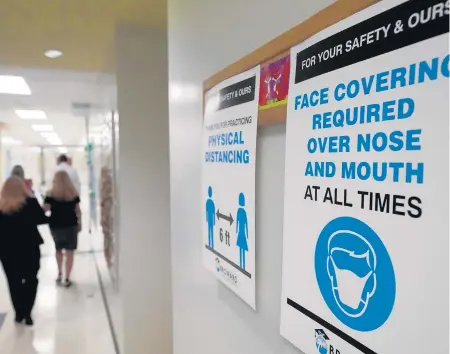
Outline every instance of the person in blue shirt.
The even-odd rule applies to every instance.
[[[212,189],[211,185],[208,189],[208,197],[206,204],[206,219],[208,226],[208,246],[212,249],[214,249],[214,237],[215,215],[215,205],[212,199]]]
[[[247,241],[248,237],[248,225],[247,214],[244,208],[245,206],[245,197],[243,193],[239,193],[239,203],[240,207],[237,212],[236,222],[237,244],[240,250],[240,265],[241,269],[245,270],[246,265],[245,264],[245,254],[248,250],[248,245]]]

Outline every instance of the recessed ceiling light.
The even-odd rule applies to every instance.
[[[0,93],[5,94],[27,95],[31,95],[31,91],[27,83],[23,77],[17,76],[4,75],[0,75]]]
[[[49,124],[41,124],[37,125],[32,125],[32,129],[38,132],[49,132],[53,131],[53,126]]]
[[[54,59],[59,57],[62,56],[63,53],[61,51],[57,50],[48,50],[45,52],[45,56],[49,58]]]
[[[44,111],[40,110],[15,110],[15,113],[22,119],[30,119],[28,120],[38,119],[36,120],[46,119],[47,117]]]

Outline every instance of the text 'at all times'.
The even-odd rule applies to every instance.
[[[420,198],[416,196],[409,197],[404,195],[374,192],[358,190],[353,197],[348,190],[339,188],[323,187],[315,185],[307,185],[305,192],[304,199],[322,203],[336,205],[349,208],[358,207],[363,210],[368,210],[377,212],[397,215],[402,216],[408,216],[412,218],[420,218],[422,215],[422,202]]]

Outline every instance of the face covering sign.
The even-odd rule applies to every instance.
[[[203,235],[202,239],[203,259],[205,266],[214,273],[219,280],[237,294],[255,310],[255,164],[260,70],[259,66],[223,82],[209,91],[206,96],[203,135],[203,162],[202,219]]]
[[[291,50],[291,77],[287,116],[284,227],[281,334],[306,354],[393,353],[448,353],[449,272],[448,209],[449,157],[449,63],[448,42],[450,1],[384,0],[330,27]]]

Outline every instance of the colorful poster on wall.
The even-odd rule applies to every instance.
[[[202,240],[203,258],[206,268],[213,272],[219,280],[233,291],[255,310],[255,170],[259,82],[260,70],[259,66],[225,81],[210,90],[206,95],[203,135],[203,176],[202,199]]]
[[[292,67],[287,120],[281,334],[307,354],[353,354],[360,353],[399,354],[448,353],[449,269],[449,209],[448,205],[449,161],[449,1],[384,0],[325,30],[292,49],[291,54]]]
[[[279,59],[265,65],[261,66],[260,83],[259,108],[264,109],[272,108],[281,105],[287,104],[289,83],[290,65],[290,55]]]

